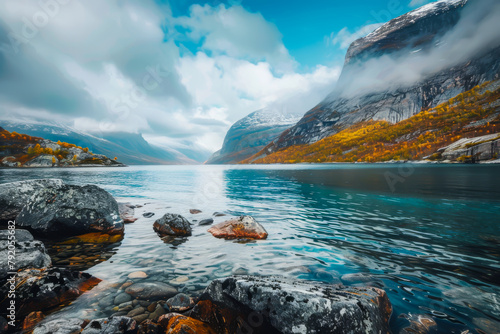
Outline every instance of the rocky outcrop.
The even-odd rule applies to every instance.
[[[45,187],[38,190],[30,199],[16,218],[17,225],[31,230],[38,234],[51,238],[59,238],[63,236],[74,235],[96,232],[111,234],[123,234],[123,222],[119,215],[117,202],[108,192],[94,185],[79,186],[75,185],[64,185],[56,187]]]
[[[155,231],[160,237],[171,236],[191,236],[192,232],[191,226],[188,220],[182,216],[177,214],[171,214],[167,213],[161,218],[155,221],[153,227]]]
[[[15,286],[16,298],[20,303],[16,305],[16,318],[21,319],[32,312],[37,311],[43,312],[64,304],[76,298],[83,293],[98,284],[101,281],[87,273],[75,272],[68,269],[55,268],[45,269],[26,269],[19,271],[15,277]],[[11,283],[8,281],[0,287],[0,295],[7,296]],[[0,307],[5,310],[10,300],[7,298],[0,302]]]
[[[466,37],[461,37],[451,31],[466,31],[470,25],[464,15],[478,12],[479,1],[456,0],[431,3],[388,22],[367,36],[359,39],[352,43],[347,52],[343,71],[333,92],[314,108],[307,112],[297,124],[284,132],[251,160],[253,160],[294,145],[311,144],[336,133],[356,123],[374,120],[383,120],[396,123],[448,100],[487,81],[495,80],[500,77],[500,48],[497,43],[463,53],[459,52],[442,60],[448,49],[458,48]],[[481,15],[485,16],[492,2],[485,2]],[[415,69],[415,72],[405,72],[409,68]]]
[[[498,158],[500,155],[500,133],[471,138],[463,138],[446,147],[439,149],[437,153],[440,153],[442,159],[447,160],[474,163]]]
[[[49,187],[55,189],[57,189],[63,186],[63,181],[58,179],[42,179],[40,180],[34,180],[22,181],[0,184],[0,225],[6,224],[9,220],[14,221],[28,201],[34,194],[42,189]]]
[[[268,234],[264,227],[257,222],[253,217],[249,216],[240,216],[240,217],[229,220],[215,225],[208,230],[213,236],[218,238],[233,239],[267,239]]]
[[[392,308],[385,291],[375,288],[350,288],[337,285],[328,285],[320,283],[274,277],[235,276],[213,281],[205,290],[191,316],[208,323],[219,333],[235,333],[239,331],[248,332],[249,328],[254,333],[302,333],[306,334],[313,333],[389,333],[388,321],[391,314]]]
[[[0,279],[4,279],[7,275],[8,272],[16,272],[21,269],[30,268],[44,269],[51,265],[51,261],[50,257],[47,253],[44,244],[40,241],[35,240],[29,231],[21,229],[13,229],[9,230],[0,230]],[[9,249],[15,252],[15,260],[9,263],[8,258]]]
[[[257,153],[269,143],[278,137],[282,132],[295,124],[300,118],[296,116],[284,114],[263,109],[256,111],[241,119],[231,126],[226,135],[221,149],[215,153],[207,160],[206,164],[230,164],[237,163],[246,159]]]

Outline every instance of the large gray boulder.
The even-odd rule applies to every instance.
[[[123,233],[123,221],[120,217],[117,202],[110,194],[101,188],[93,185],[80,186],[74,185],[63,185],[59,187],[48,187],[38,190],[30,199],[15,219],[18,226],[25,227],[39,234],[52,238],[71,235],[78,235],[93,232],[100,232],[113,234],[118,233]]]
[[[0,184],[0,225],[5,225],[10,220],[14,220],[31,197],[40,190],[49,187],[57,189],[63,186],[63,181],[59,179],[41,179],[39,180],[34,180],[22,181]]]
[[[214,281],[206,288],[191,316],[210,323],[214,328],[218,328],[217,317],[212,318],[208,315],[217,313],[214,309],[225,309],[219,314],[227,314],[236,310],[240,313],[235,318],[235,326],[232,330],[237,330],[241,325],[238,319],[244,319],[243,327],[252,329],[253,333],[267,333],[278,332],[286,334],[299,333],[309,334],[316,333],[353,333],[389,333],[388,321],[391,313],[391,305],[386,294],[383,290],[375,288],[351,288],[338,285],[329,285],[316,282],[289,279],[281,277],[232,276]],[[232,324],[228,321],[224,325],[226,328]]]
[[[189,236],[192,234],[192,230],[189,221],[181,215],[167,213],[161,218],[155,221],[153,228],[158,235],[162,237],[167,236]]]
[[[0,230],[0,280],[6,277],[8,272],[16,272],[20,269],[29,268],[34,268],[43,269],[51,265],[51,260],[45,249],[44,244],[40,241],[35,240],[29,231],[21,229],[15,229],[15,230]],[[9,242],[14,241],[15,260],[9,263],[8,260]],[[9,236],[15,236],[15,238],[9,240]],[[14,234],[10,233],[13,231]]]

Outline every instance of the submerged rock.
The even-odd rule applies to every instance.
[[[205,225],[209,225],[213,224],[214,220],[211,218],[207,219],[205,219],[200,221],[200,222],[197,224],[201,226]]]
[[[119,215],[117,202],[108,192],[94,185],[79,186],[73,185],[64,185],[60,187],[48,187],[38,190],[23,208],[16,219],[16,223],[20,226],[28,228],[47,237],[54,238],[70,235],[76,235],[94,232],[114,234],[123,234],[123,222]]]
[[[286,334],[299,333],[360,333],[389,333],[388,321],[391,314],[392,308],[386,293],[382,289],[372,288],[355,288],[275,277],[238,276],[214,280],[205,290],[191,315],[199,320],[208,322],[220,333],[230,333],[247,328],[252,329],[253,333],[267,333],[278,332]],[[222,315],[227,320],[223,326],[227,330],[221,330],[215,315]],[[243,322],[237,320],[243,318]]]
[[[183,312],[193,308],[194,304],[194,302],[192,298],[187,295],[183,293],[180,293],[175,296],[169,299],[168,299],[166,303],[170,310],[174,312]]]
[[[154,216],[155,214],[151,212],[145,212],[147,213],[143,213],[143,217],[148,218],[150,218]]]
[[[240,216],[240,217],[229,220],[218,224],[212,227],[208,230],[212,235],[218,238],[233,239],[241,238],[252,239],[267,239],[268,234],[264,227],[257,222],[253,217],[249,216]]]
[[[137,332],[137,323],[135,320],[128,317],[120,316],[113,316],[108,319],[108,318],[93,320],[87,325],[81,333],[84,334],[112,334],[125,333],[129,334]]]
[[[50,266],[51,262],[50,256],[47,253],[44,244],[40,241],[35,240],[29,231],[21,229],[17,229],[13,230],[0,230],[0,278],[6,277],[8,272],[17,272],[17,270],[27,268],[35,268],[42,269]],[[15,251],[15,261],[11,262],[12,267],[9,267],[8,263],[9,241],[9,236],[15,236],[15,241],[13,251]]]
[[[188,211],[192,214],[197,214],[202,213],[202,211],[197,209],[191,209]]]
[[[144,300],[158,300],[162,299],[164,300],[172,297],[178,293],[175,288],[165,283],[159,282],[142,282],[140,283],[136,283],[126,288],[125,292],[131,295],[132,297]]]
[[[139,219],[134,217],[135,211],[135,207],[131,205],[128,203],[118,203],[119,213],[121,218],[124,222],[125,223],[132,223]]]
[[[192,230],[190,224],[188,220],[182,216],[177,214],[171,214],[167,213],[161,218],[155,221],[153,228],[158,235],[162,237],[165,236],[189,236],[192,234]]]
[[[42,179],[38,180],[34,180],[22,181],[0,184],[0,225],[4,225],[10,220],[15,220],[18,214],[19,214],[30,198],[40,190],[44,188],[49,187],[56,189],[63,186],[63,181],[59,179]]]

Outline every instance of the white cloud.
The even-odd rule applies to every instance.
[[[334,46],[337,45],[342,49],[347,49],[352,42],[360,38],[364,37],[375,30],[384,23],[375,23],[371,24],[368,24],[360,28],[351,33],[347,27],[345,27],[336,33],[332,32],[326,40],[327,46],[330,45]]]

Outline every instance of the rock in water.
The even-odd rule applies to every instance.
[[[83,321],[78,319],[57,319],[49,321],[39,323],[33,331],[33,334],[45,334],[49,333],[56,334],[67,334],[80,333],[82,329]]]
[[[10,220],[14,220],[28,201],[35,193],[41,189],[48,187],[56,189],[63,186],[63,181],[59,179],[43,179],[39,180],[34,180],[22,181],[0,184],[0,225],[5,225]]]
[[[392,308],[385,291],[375,288],[351,288],[338,285],[329,285],[316,282],[288,279],[280,277],[234,276],[213,281],[205,290],[191,316],[201,321],[207,321],[219,332],[232,332],[220,329],[215,317],[210,316],[215,312],[207,309],[207,305],[215,305],[219,310],[219,314],[229,314],[236,311],[240,313],[239,317],[226,317],[227,321],[223,324],[225,328],[231,327],[235,330],[250,326],[254,333],[269,333],[278,331],[285,334],[302,333],[306,334],[319,333],[389,333],[388,321],[391,314]],[[264,323],[269,323],[271,327],[265,329]],[[243,324],[237,321],[243,317]],[[252,326],[258,322],[260,327]]]
[[[161,218],[155,221],[153,228],[158,235],[162,237],[165,236],[189,236],[192,234],[192,230],[190,224],[188,220],[182,216],[177,214],[171,214],[167,213]]]
[[[201,210],[195,209],[191,209],[188,211],[192,214],[198,214],[202,212]]]
[[[108,319],[107,318],[94,320],[89,323],[84,329],[81,333],[84,334],[101,334],[136,333],[138,325],[136,321],[128,317],[120,316],[113,316]]]
[[[214,220],[211,218],[207,218],[209,219],[205,219],[199,222],[198,225],[202,226],[205,225],[209,225],[213,224]]]
[[[28,228],[47,237],[54,238],[71,235],[78,235],[93,232],[98,232],[112,234],[123,234],[123,221],[119,215],[117,202],[108,192],[94,185],[79,186],[73,185],[64,185],[58,188],[48,187],[41,189],[34,194],[20,212],[16,219],[16,223],[20,226]]]
[[[15,272],[20,269],[29,268],[35,268],[42,269],[50,266],[51,262],[50,256],[47,253],[44,244],[40,241],[35,240],[29,231],[21,229],[17,229],[13,230],[0,230],[0,278],[6,277],[8,271]],[[10,235],[15,235],[15,255],[14,268],[9,269],[8,262],[9,241],[8,239]]]
[[[118,203],[119,213],[121,218],[124,222],[125,223],[132,223],[139,219],[134,217],[135,211],[134,207],[128,203]]]
[[[145,212],[147,213],[143,213],[143,216],[146,218],[150,218],[155,215],[154,213],[150,212]]]
[[[131,295],[132,297],[144,300],[154,300],[167,299],[172,297],[177,294],[177,289],[165,283],[159,282],[143,282],[139,283],[136,283],[126,288],[125,292]]]
[[[240,216],[239,218],[235,218],[218,224],[212,227],[208,230],[212,235],[218,238],[233,239],[239,238],[262,239],[267,239],[268,234],[264,227],[257,222],[253,217],[249,216]]]
[[[207,324],[195,319],[176,313],[171,313],[164,315],[159,318],[159,323],[166,329],[166,333],[171,334],[216,334],[216,332]]]
[[[174,312],[183,312],[193,307],[194,303],[193,299],[185,294],[181,293],[180,293],[175,296],[169,299],[168,299],[166,303],[170,310]]]

